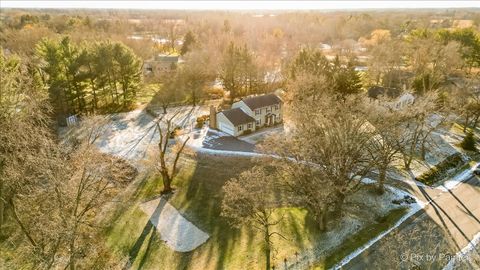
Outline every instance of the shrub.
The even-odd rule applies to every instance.
[[[220,88],[215,88],[214,87],[207,89],[205,92],[208,97],[208,98],[213,99],[219,99],[223,97],[224,95],[224,90]]]
[[[242,135],[248,135],[252,133],[252,130],[251,129],[247,129],[243,131]]]
[[[170,139],[174,139],[177,134],[181,129],[181,127],[177,126],[170,132],[169,137]]]
[[[209,117],[209,115],[203,115],[199,117],[197,117],[196,122],[196,128],[202,128],[205,122]]]
[[[469,132],[464,138],[460,145],[464,150],[472,151],[476,151],[475,143],[475,139],[472,132]]]
[[[458,153],[448,157],[444,160],[429,170],[418,177],[415,179],[425,184],[430,185],[434,184],[437,181],[449,170],[457,167],[463,163],[463,161],[460,153]]]

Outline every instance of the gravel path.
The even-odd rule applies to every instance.
[[[150,221],[156,228],[160,235],[162,240],[172,249],[179,252],[188,252],[193,250],[208,240],[209,235],[198,228],[186,219],[172,206],[168,202],[162,198],[158,198],[141,204],[140,207],[147,215],[150,215]]]

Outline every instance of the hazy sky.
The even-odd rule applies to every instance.
[[[108,8],[131,9],[169,9],[184,10],[188,9],[203,10],[307,10],[311,9],[316,10],[341,9],[366,9],[377,8],[381,9],[390,8],[458,8],[475,7],[480,8],[480,1],[6,1],[0,0],[0,7],[35,8]]]

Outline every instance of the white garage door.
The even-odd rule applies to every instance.
[[[224,132],[233,136],[234,134],[234,130],[232,126],[224,124],[225,123],[219,123],[219,129]]]

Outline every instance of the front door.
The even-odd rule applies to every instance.
[[[275,116],[276,115],[271,114],[267,114],[265,117],[265,124],[266,126],[270,126],[274,124]]]

